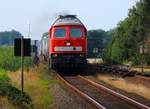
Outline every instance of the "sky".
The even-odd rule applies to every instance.
[[[20,32],[26,37],[28,37],[29,31],[29,23],[30,25],[30,37],[32,37],[32,39],[40,39],[43,33],[48,31],[51,25],[54,21],[57,15],[62,14],[73,14],[77,15],[80,20],[84,23],[88,30],[98,29],[109,30],[117,26],[118,22],[122,20],[127,17],[128,13],[128,9],[132,8],[133,4],[134,6],[137,0],[0,0],[0,31],[3,31],[16,30]]]

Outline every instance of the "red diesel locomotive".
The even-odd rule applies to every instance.
[[[74,15],[66,15],[64,16],[60,15],[58,19],[54,22],[49,31],[49,66],[54,69],[60,69],[77,68],[84,69],[87,63],[86,57],[87,53],[87,39],[86,41],[87,35],[87,31],[85,27],[79,19]]]

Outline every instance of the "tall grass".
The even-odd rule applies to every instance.
[[[6,47],[0,47],[0,67],[6,70],[13,71],[14,71],[20,68],[21,63],[20,58],[21,57],[15,57],[14,54],[13,47],[9,47],[5,46]],[[28,57],[24,59],[24,65],[26,66],[30,66],[32,63],[32,61],[30,57]]]
[[[49,85],[54,85],[59,84],[59,81],[52,78],[52,72],[55,72],[53,71],[48,71],[48,69],[47,65],[43,64],[38,64],[40,65],[29,69],[29,71],[25,70],[24,75],[25,80],[24,83],[25,83],[24,86],[25,92],[29,94],[31,96],[33,103],[35,109],[48,109],[53,103],[54,99],[52,94],[51,93],[51,89],[50,91]],[[10,73],[8,73],[8,74],[11,79],[11,83],[16,86],[20,86],[20,82],[19,77],[20,79],[19,73],[21,72],[17,71],[16,72]]]

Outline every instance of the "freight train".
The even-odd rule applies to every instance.
[[[42,39],[42,47],[43,55],[46,56],[49,63],[49,67],[53,69],[70,69],[75,68],[79,70],[84,70],[84,69],[87,64],[86,56],[87,54],[87,30],[81,21],[74,15],[60,15],[52,25],[50,28],[47,36],[43,36]]]

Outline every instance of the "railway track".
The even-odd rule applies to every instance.
[[[106,87],[92,81],[84,77],[79,75],[80,76],[73,76],[75,77],[67,76],[61,76],[58,74],[56,74],[58,79],[60,80],[66,85],[80,96],[86,100],[88,102],[94,106],[95,108],[100,109],[150,109],[150,107],[146,106],[145,105],[138,102],[126,96],[120,94]]]

